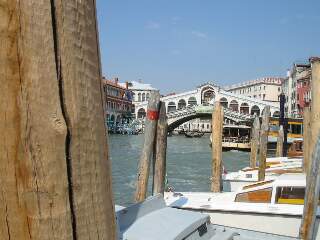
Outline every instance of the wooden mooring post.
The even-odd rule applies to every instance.
[[[222,178],[221,173],[222,175],[222,138],[223,128],[224,112],[220,102],[215,102],[213,114],[212,112],[212,164],[211,185],[211,191],[214,192],[220,192],[222,189]]]
[[[279,128],[277,141],[276,152],[276,157],[282,157],[283,155],[283,148],[284,136],[284,132],[283,125],[280,125]]]
[[[251,168],[255,168],[256,166],[257,156],[259,144],[260,128],[260,122],[259,117],[256,116],[253,123],[251,137],[251,144],[250,161],[250,166]]]
[[[155,159],[154,176],[153,195],[157,194],[159,193],[164,194],[165,186],[166,164],[167,139],[168,132],[168,128],[166,112],[166,107],[164,102],[160,102],[159,118],[158,120],[157,127],[157,131],[155,145]]]
[[[307,140],[309,154],[309,159],[311,162],[306,164],[308,164],[307,170],[306,187],[306,192],[304,202],[304,208],[301,226],[300,229],[300,238],[305,240],[310,239],[315,239],[315,225],[316,213],[318,205],[319,194],[320,188],[320,173],[319,169],[320,159],[319,154],[320,156],[320,142],[319,138],[320,130],[320,98],[318,97],[320,88],[320,59],[310,59],[311,65],[311,90],[312,98],[310,114],[310,136]],[[312,153],[314,154],[310,157]]]
[[[262,119],[261,129],[260,136],[260,142],[259,147],[260,145],[259,154],[259,165],[258,180],[261,181],[265,180],[265,173],[266,165],[267,151],[268,137],[269,127],[270,107],[271,106],[268,106],[264,107]]]
[[[310,109],[309,107],[305,107],[304,109],[303,120],[303,170],[306,174],[307,173],[309,172],[310,162],[310,141],[311,135],[310,137],[311,131],[310,118]]]
[[[145,200],[147,192],[150,166],[152,155],[154,148],[154,144],[156,135],[157,125],[159,115],[159,111],[160,95],[158,92],[154,92],[150,97],[148,104],[147,114],[146,119],[145,125],[144,142],[143,148],[139,163],[137,177],[137,182],[135,196],[135,201],[138,202]]]
[[[116,240],[116,232],[110,166],[105,123],[104,102],[97,30],[95,1],[39,1],[35,0],[21,1],[3,0],[0,4],[0,77],[0,109],[2,116],[0,120],[0,182],[1,186],[0,207],[0,239],[38,240],[49,239],[71,240],[96,239]]]

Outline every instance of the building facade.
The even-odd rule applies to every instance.
[[[144,118],[145,118],[146,114],[146,112],[135,112],[135,107],[139,104],[144,102],[148,102],[149,99],[152,93],[153,94],[155,92],[159,92],[159,90],[151,86],[151,84],[141,83],[143,82],[141,82],[132,81],[128,83],[128,88],[132,93],[132,100],[133,106],[132,111],[133,117],[135,117],[139,119]],[[124,86],[124,84],[121,85]]]
[[[118,77],[113,80],[109,80],[103,77],[103,82],[105,95],[106,99],[106,115],[107,113],[106,119],[108,126],[114,126],[125,123],[129,122],[132,117],[133,106],[132,99],[132,91],[128,87],[128,83],[123,84],[119,83]]]
[[[318,57],[311,57],[309,60],[303,63],[294,63],[292,67],[288,72],[287,77],[283,83],[283,91],[286,96],[285,110],[287,117],[303,117],[303,108],[310,106],[311,102],[311,84],[312,78],[311,74],[312,66],[311,62],[315,59],[318,59]]]
[[[232,93],[246,96],[247,97],[255,98],[261,100],[271,102],[279,102],[279,96],[281,93],[281,88],[282,82],[285,78],[277,77],[269,77],[267,78],[263,78],[255,80],[232,85],[224,87],[225,90]]]

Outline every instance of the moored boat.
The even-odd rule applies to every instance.
[[[266,160],[267,166],[265,174],[267,180],[273,180],[282,174],[287,173],[302,173],[302,159],[300,158],[274,157],[276,158],[267,158]],[[223,173],[222,177],[223,181],[223,191],[235,191],[240,188],[248,184],[253,183],[258,181],[258,168],[246,167],[236,172]]]
[[[251,150],[251,146],[250,139],[251,129],[249,126],[243,125],[224,125],[223,128],[222,149],[224,151],[238,150],[243,151],[249,151]],[[212,137],[210,134],[210,147],[212,143]]]
[[[260,182],[245,186],[237,191],[233,192],[214,193],[208,192],[199,193],[193,192],[179,193],[175,192],[165,193],[165,200],[167,205],[175,208],[192,210],[209,214],[213,223],[238,228],[243,228],[251,230],[294,237],[298,237],[303,209],[306,182],[306,178],[305,174],[299,173],[294,173],[281,175],[273,180]],[[319,224],[319,208],[317,212],[316,225],[317,235],[316,239],[320,239],[320,235],[318,230]]]

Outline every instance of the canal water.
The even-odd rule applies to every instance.
[[[168,137],[167,162],[167,178],[170,186],[173,186],[176,191],[209,191],[210,187],[211,157],[211,150],[210,145],[209,134],[199,138],[186,138],[184,135]],[[109,135],[109,140],[110,154],[112,165],[112,174],[114,198],[116,203],[122,205],[126,206],[133,203],[138,162],[143,144],[144,139],[144,135]],[[230,152],[223,152],[223,163],[227,171],[236,171],[249,165],[249,153],[243,152]],[[149,191],[152,189],[149,185]],[[152,183],[150,178],[149,183]]]

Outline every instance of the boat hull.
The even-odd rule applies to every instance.
[[[205,213],[210,215],[212,224],[222,225],[235,228],[246,229],[255,231],[275,234],[287,236],[292,237],[298,237],[301,220],[301,216],[297,216],[273,214],[266,214],[239,212],[221,211],[200,209],[193,209],[187,208],[190,210]],[[320,239],[319,226],[320,220],[318,217],[316,220],[316,228],[317,232],[316,239]]]

